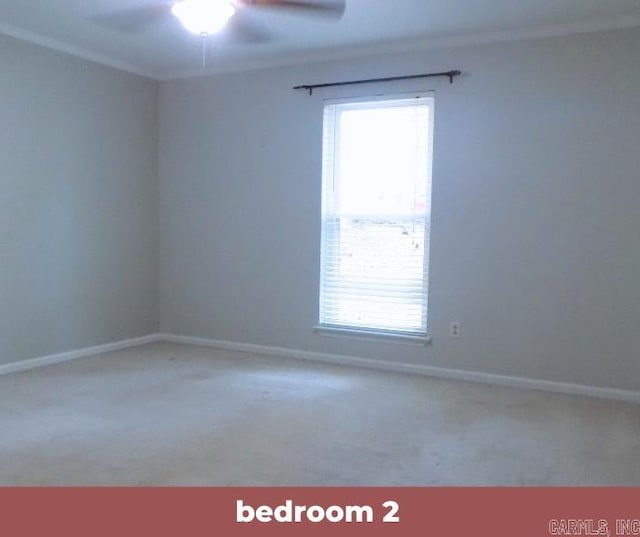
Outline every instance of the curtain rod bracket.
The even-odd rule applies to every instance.
[[[426,78],[445,77],[449,79],[450,84],[453,84],[455,78],[463,74],[460,70],[451,70],[445,72],[429,73],[417,75],[402,76],[372,79],[357,80],[342,82],[295,86],[293,90],[304,90],[308,92],[309,96],[312,96],[315,89],[329,87],[345,86],[354,85],[376,83],[418,79]]]

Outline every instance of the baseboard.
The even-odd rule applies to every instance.
[[[640,403],[640,392],[625,390],[552,381],[444,368],[423,365],[382,361],[363,358],[306,351],[292,349],[207,339],[169,334],[156,334],[157,341],[194,345],[254,354],[298,359],[340,365],[422,375],[452,380],[475,382],[517,388],[529,389],[562,394],[584,396],[636,403]]]
[[[452,380],[456,380],[543,391],[571,395],[585,396],[636,403],[640,403],[640,392],[625,390],[552,381],[436,367],[432,366],[375,360],[357,357],[298,350],[294,349],[224,341],[170,334],[153,334],[145,336],[101,345],[2,365],[0,365],[0,375],[18,372],[125,349],[156,342],[166,342],[216,348],[239,352],[304,360],[339,365],[421,375]]]
[[[115,342],[52,355],[0,365],[0,375],[24,371],[61,363],[73,360],[134,347],[163,340],[158,334],[153,334],[145,336]]]

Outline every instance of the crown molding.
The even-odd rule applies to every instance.
[[[640,27],[640,17],[624,17],[593,22],[556,25],[508,31],[478,33],[436,38],[406,40],[336,48],[284,55],[261,59],[222,62],[203,69],[169,73],[157,77],[162,81],[204,77],[213,75],[292,66],[311,63],[356,59],[364,57],[462,47],[503,42],[535,40],[573,35],[626,29]]]
[[[95,63],[122,71],[152,79],[159,80],[158,76],[144,69],[129,63],[114,59],[108,56],[93,52],[81,47],[40,35],[36,33],[13,26],[8,24],[0,23],[0,34],[66,54]]]
[[[437,38],[413,39],[353,46],[335,47],[330,49],[281,54],[276,56],[244,60],[227,60],[203,69],[159,73],[150,71],[142,67],[123,61],[7,24],[0,23],[0,33],[11,37],[119,70],[159,81],[166,81],[210,76],[220,74],[293,66],[303,64],[355,59],[370,56],[389,55],[414,51],[425,51],[437,49],[454,48],[503,42],[532,40],[580,34],[591,33],[640,27],[640,17],[631,16],[592,22],[555,25],[508,31],[477,33]]]

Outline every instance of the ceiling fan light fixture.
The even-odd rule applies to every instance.
[[[174,4],[172,8],[173,15],[177,17],[185,28],[191,33],[204,36],[216,33],[223,29],[231,17],[235,14],[236,10],[230,1],[226,0],[182,0]]]

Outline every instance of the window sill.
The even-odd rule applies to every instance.
[[[333,337],[343,337],[361,339],[377,340],[426,346],[431,343],[431,338],[428,336],[415,335],[392,332],[350,328],[317,325],[312,329],[316,334]]]

